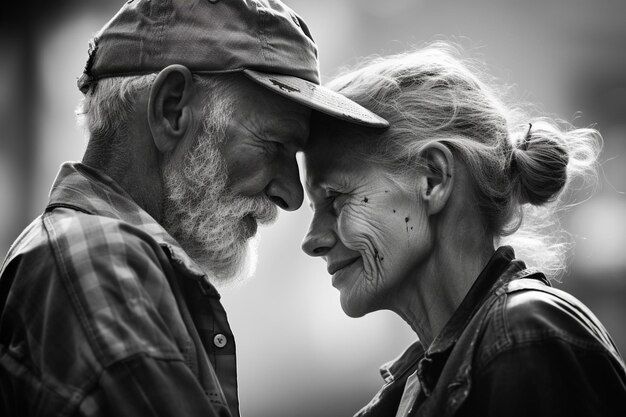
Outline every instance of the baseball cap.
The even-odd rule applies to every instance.
[[[198,74],[213,74],[241,72],[255,82],[282,96],[313,109],[350,122],[373,127],[388,127],[387,121],[344,96],[320,85],[319,68],[317,47],[305,22],[290,8],[278,0],[128,0],[111,20],[95,35],[90,44],[88,60],[82,75],[78,80],[78,87],[85,94],[98,79],[116,76],[130,76],[157,72],[173,64],[181,64]]]

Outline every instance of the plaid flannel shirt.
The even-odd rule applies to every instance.
[[[3,263],[0,277],[0,416],[63,416],[197,416],[239,416],[234,339],[217,292],[205,276],[171,236],[110,178],[95,170],[78,163],[65,163],[53,186],[48,207],[17,239]]]

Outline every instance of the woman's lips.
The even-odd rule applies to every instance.
[[[357,261],[360,257],[356,257],[354,258],[346,259],[338,261],[333,262],[328,264],[327,270],[330,275],[334,275],[336,273],[340,270],[352,264]]]

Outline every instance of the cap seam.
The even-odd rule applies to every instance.
[[[163,39],[164,39],[165,21],[167,17],[167,13],[159,13],[160,17],[159,22],[160,27],[159,28],[158,42],[159,48],[157,49],[157,53],[162,55]],[[158,7],[162,7],[166,10],[170,2],[167,0],[163,0],[163,3],[158,5],[160,6]]]
[[[260,44],[260,48],[265,62],[269,64],[268,49],[268,44],[267,37],[265,33],[264,28],[268,26],[268,14],[264,7],[258,2],[255,2],[257,8],[257,12],[259,16],[259,24],[257,32]]]

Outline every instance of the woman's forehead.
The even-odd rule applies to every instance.
[[[328,180],[332,181],[339,176],[344,176],[348,173],[358,171],[371,164],[368,160],[374,150],[373,142],[379,140],[380,133],[363,127],[345,122],[338,122],[326,117],[312,117],[311,133],[307,145],[303,153],[303,158],[308,184],[323,183]]]
[[[362,156],[351,148],[340,141],[330,142],[327,147],[321,143],[308,147],[304,154],[304,165],[306,176],[312,180],[320,181],[337,174],[353,171],[361,167],[367,163]]]
[[[323,157],[333,154],[345,154],[349,156],[355,156],[359,155],[363,156],[368,154],[368,150],[373,151],[372,145],[376,141],[380,139],[380,133],[374,130],[346,122],[339,122],[326,118],[312,117],[309,140],[304,151],[305,155],[309,155],[314,158]]]
[[[324,171],[335,171],[339,168],[350,169],[358,165],[365,163],[365,158],[364,145],[360,138],[352,134],[344,132],[328,132],[311,135],[303,154],[305,167],[307,171],[323,172]]]

